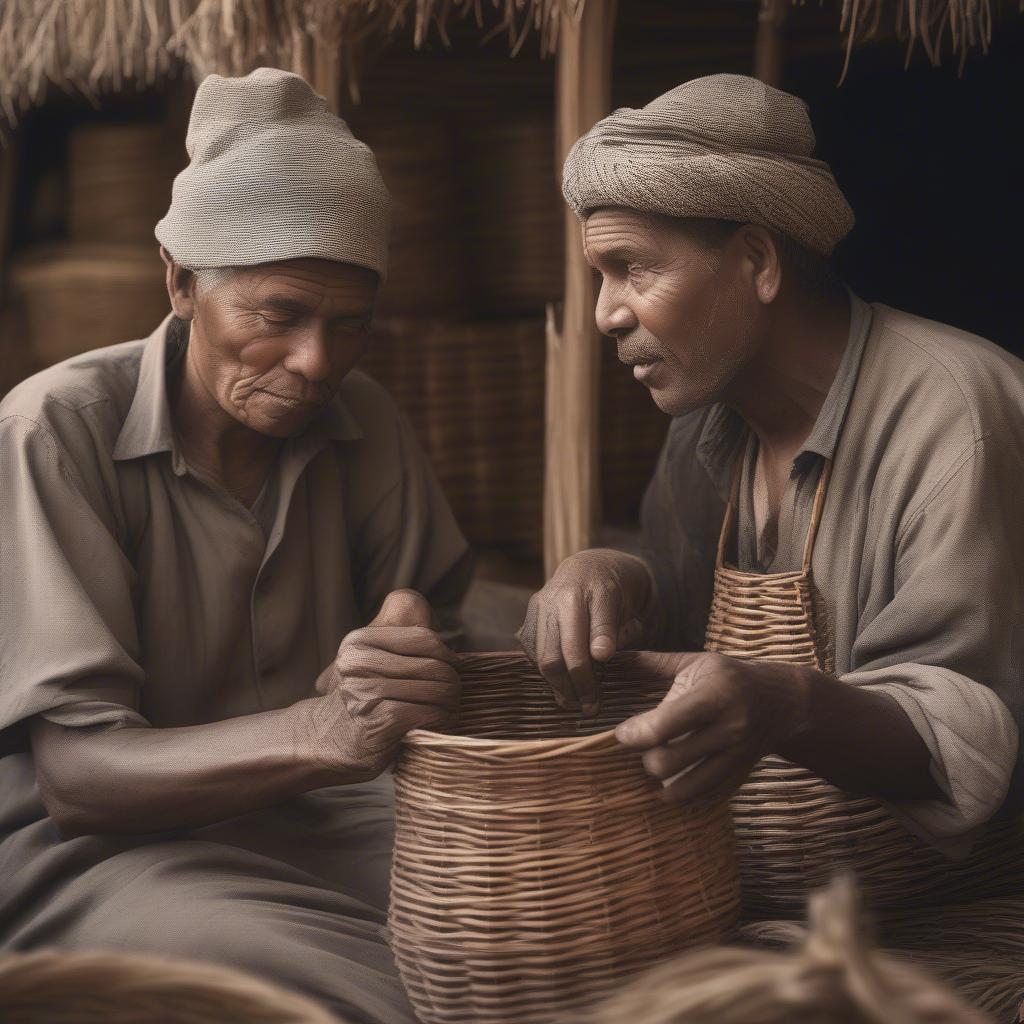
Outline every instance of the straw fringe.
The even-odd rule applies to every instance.
[[[397,32],[411,22],[415,46],[421,47],[434,29],[446,43],[449,18],[473,16],[481,28],[496,19],[484,38],[505,32],[512,52],[518,52],[531,32],[537,33],[543,55],[554,53],[561,16],[579,17],[585,0],[391,0],[5,0],[0,6],[0,113],[12,124],[23,111],[42,102],[49,84],[80,93],[95,103],[104,91],[123,89],[127,83],[150,86],[185,64],[198,80],[210,73],[240,76],[262,65],[284,67],[312,78],[314,48],[338,54],[342,74],[357,97],[358,54],[369,37]]]
[[[938,65],[948,40],[949,49],[958,58],[961,70],[970,52],[979,49],[986,54],[991,43],[994,0],[895,0],[842,0],[840,28],[845,35],[846,53],[840,83],[846,79],[854,45],[877,37],[882,31],[887,7],[894,8],[893,28],[897,36],[907,40],[906,61],[908,65],[915,48],[919,43],[933,65]],[[1024,0],[1018,7],[1024,12]]]

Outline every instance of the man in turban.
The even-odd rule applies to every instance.
[[[209,76],[197,91],[188,133],[189,166],[176,178],[170,210],[156,228],[173,312],[148,339],[94,351],[40,373],[12,391],[0,406],[0,737],[0,941],[5,948],[122,949],[231,964],[317,998],[345,1019],[393,1024],[413,1019],[384,936],[392,813],[385,770],[408,728],[443,726],[458,698],[456,657],[433,625],[451,622],[468,581],[467,547],[409,426],[382,389],[354,368],[366,346],[377,287],[385,272],[388,195],[371,154],[300,77],[264,68],[243,79]]]
[[[645,766],[678,801],[728,797],[766,754],[779,754],[846,791],[875,797],[915,836],[952,857],[963,855],[999,808],[1020,806],[1014,791],[1024,694],[1024,363],[985,340],[854,296],[834,277],[827,258],[853,225],[853,215],[828,166],[813,155],[815,137],[803,102],[742,75],[717,75],[684,83],[640,109],[617,109],[576,143],[565,162],[563,192],[581,222],[585,256],[601,275],[596,323],[672,423],[643,504],[641,551],[586,550],[565,560],[531,603],[520,640],[563,700],[591,709],[599,699],[599,666],[623,645],[683,653],[664,664],[676,682],[659,708],[621,724],[619,740],[643,752]],[[758,635],[775,610],[759,583],[770,576],[794,613],[788,627]],[[720,539],[724,571],[715,578]],[[759,596],[743,606],[742,587]]]

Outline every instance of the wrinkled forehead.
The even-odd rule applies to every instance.
[[[372,310],[377,293],[378,275],[365,267],[319,259],[294,259],[234,269],[229,273],[230,298],[243,305],[264,306],[296,313],[315,312],[329,314]]]
[[[588,262],[598,267],[603,262],[646,256],[663,250],[667,239],[666,218],[660,215],[624,207],[601,207],[592,211],[583,219],[581,227],[584,252]]]

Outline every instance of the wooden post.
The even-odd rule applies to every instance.
[[[341,84],[339,47],[318,39],[314,40],[312,57],[313,79],[310,83],[316,91],[326,99],[330,110],[335,114],[339,114]]]
[[[553,307],[548,307],[546,383],[546,452],[544,508],[544,558],[546,575],[550,575],[564,558],[593,544],[599,516],[598,416],[601,344],[594,320],[597,292],[593,272],[583,257],[579,223],[571,210],[565,209],[565,296],[560,325]],[[559,177],[564,159],[573,143],[609,111],[616,0],[587,0],[581,15],[563,14],[560,28],[556,101],[557,166]]]
[[[781,87],[784,56],[784,29],[790,0],[761,0],[759,10],[755,49],[754,76],[769,86]]]

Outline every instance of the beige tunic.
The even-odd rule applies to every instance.
[[[799,569],[816,485],[825,459],[836,460],[811,567],[829,618],[838,673],[844,681],[890,694],[908,715],[932,752],[934,775],[949,799],[888,805],[913,831],[953,856],[967,850],[973,833],[1003,805],[1017,764],[1019,725],[1024,717],[1024,484],[1024,363],[994,345],[964,332],[852,297],[851,334],[839,371],[808,439],[795,459],[779,515],[777,549],[766,564],[759,561],[753,484],[758,446],[739,416],[720,405],[675,419],[643,505],[644,546],[656,578],[665,625],[661,647],[700,650],[709,608],[716,547],[734,458],[745,451],[738,520],[738,566],[751,572]],[[1019,807],[1019,781],[1010,800]]]
[[[391,830],[388,782],[320,791],[279,807],[182,836],[135,839],[91,837],[61,842],[38,799],[25,722],[37,713],[66,726],[186,726],[283,707],[311,695],[314,682],[348,632],[372,618],[387,593],[402,586],[418,589],[450,619],[464,592],[470,567],[466,544],[409,426],[380,387],[360,372],[350,373],[333,405],[303,436],[287,441],[266,490],[252,510],[190,472],[172,432],[166,386],[185,349],[167,320],[149,339],[91,352],[36,375],[0,402],[0,741],[7,756],[0,758],[0,943],[13,947],[114,945],[211,957],[255,969],[315,994],[356,1019],[402,1021],[409,1013],[381,934]],[[197,930],[193,922],[214,919],[218,927]]]

